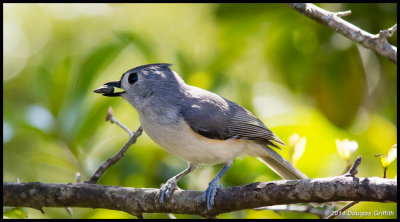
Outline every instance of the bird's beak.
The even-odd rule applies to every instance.
[[[94,90],[93,92],[97,93],[101,93],[104,96],[113,97],[122,96],[120,95],[124,93],[124,91],[120,92],[114,92],[114,87],[119,88],[121,88],[121,82],[119,81],[110,81],[112,82],[108,82],[102,85],[105,85],[101,87]]]

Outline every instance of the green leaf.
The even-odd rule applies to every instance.
[[[28,216],[28,212],[27,208],[10,208],[4,207],[3,210],[3,217],[14,219],[26,219]]]

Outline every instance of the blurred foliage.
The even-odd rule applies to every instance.
[[[8,207],[4,207],[3,212],[3,217],[6,219],[23,219],[28,218],[28,209],[26,208],[20,208]]]
[[[351,163],[359,154],[363,158],[358,173],[360,177],[383,176],[381,166],[373,155],[387,152],[388,148],[397,143],[397,66],[387,59],[359,46],[328,28],[281,4],[3,4],[4,10],[3,31],[4,45],[3,92],[3,181],[15,181],[17,177],[23,182],[33,181],[63,183],[75,182],[75,172],[82,172],[82,180],[86,180],[104,160],[118,152],[129,137],[121,128],[104,121],[108,106],[113,107],[116,118],[134,130],[140,125],[136,112],[128,103],[119,98],[107,98],[91,92],[105,82],[119,79],[125,71],[139,65],[162,62],[173,63],[172,69],[178,72],[187,83],[215,92],[249,109],[257,116],[285,142],[295,133],[307,140],[303,153],[295,165],[310,177],[326,177],[340,175],[346,167],[346,162],[338,155],[335,140],[349,139],[358,142],[358,149],[350,157]],[[138,187],[157,187],[186,167],[186,162],[167,153],[143,134],[122,159],[107,171],[100,180],[99,184]],[[390,27],[397,22],[397,4],[337,4],[317,4],[322,8],[333,11],[352,10],[352,14],[344,19],[371,33]],[[253,157],[239,158],[221,180],[225,187],[279,179],[277,175]],[[126,213],[102,209],[73,208],[74,213],[71,217],[64,208],[45,208],[46,215],[29,208],[28,218],[133,218]],[[204,190],[223,165],[201,167],[184,178],[178,185],[183,189]],[[222,214],[219,218],[316,218],[310,214],[283,213],[279,215],[271,211],[245,211]],[[352,212],[394,211],[392,216],[366,216],[361,218],[397,218],[397,204],[364,202],[351,207]],[[386,171],[389,179],[397,176],[397,160]],[[145,214],[144,218],[168,218],[166,214]],[[388,42],[397,46],[397,31]],[[290,150],[284,149],[280,153],[289,160]],[[175,215],[179,218],[200,218],[192,215]]]

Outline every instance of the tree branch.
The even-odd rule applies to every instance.
[[[141,188],[130,188],[115,186],[106,186],[95,184],[80,183],[76,184],[48,184],[36,182],[24,183],[3,183],[3,206],[28,207],[39,209],[46,207],[74,207],[103,208],[124,211],[134,215],[140,215],[144,213],[162,213],[194,214],[206,217],[212,217],[219,214],[229,212],[266,206],[299,203],[343,201],[358,201],[397,202],[397,181],[393,179],[385,179],[376,177],[364,178],[358,178],[345,176],[299,180],[284,180],[268,182],[260,182],[218,190],[215,199],[215,205],[211,211],[207,211],[204,203],[201,199],[204,191],[194,191],[176,190],[169,201],[165,202],[161,208],[156,195],[159,189]]]
[[[383,30],[378,33],[380,34],[373,35],[342,19],[341,17],[349,15],[349,11],[335,13],[327,11],[314,5],[310,3],[286,3],[286,5],[294,9],[312,19],[318,21],[318,22],[327,26],[351,40],[356,42],[366,48],[371,49],[381,55],[388,58],[391,61],[397,64],[397,47],[393,46],[387,42],[387,38],[392,36],[393,32],[397,30],[397,24],[387,30]]]
[[[141,126],[133,133],[130,129],[126,127],[121,123],[113,116],[112,109],[113,108],[109,107],[106,119],[106,121],[110,121],[111,123],[115,123],[122,128],[129,134],[130,138],[128,141],[118,153],[114,156],[108,159],[100,165],[100,166],[88,181],[85,181],[85,183],[97,183],[98,179],[103,175],[105,171],[123,157],[129,147],[136,142],[137,138],[141,135],[143,130],[142,126]]]

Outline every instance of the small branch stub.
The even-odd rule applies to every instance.
[[[82,173],[78,172],[76,174],[76,183],[80,183],[81,178],[81,174]]]
[[[112,124],[113,122],[111,120],[113,116],[113,111],[111,107],[109,107],[107,111],[107,115],[105,121],[111,121]]]
[[[341,18],[347,16],[351,15],[352,11],[351,10],[347,10],[349,11],[337,12],[333,14]]]
[[[390,37],[392,37],[393,33],[397,30],[397,24],[396,24],[390,28],[386,30],[381,30],[379,33],[379,38],[381,39],[385,39],[385,40]]]
[[[347,176],[355,177],[355,176],[358,172],[358,167],[361,163],[361,156],[358,156],[358,157],[355,161],[353,165],[349,171],[346,175]]]

